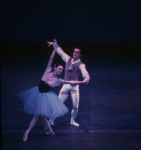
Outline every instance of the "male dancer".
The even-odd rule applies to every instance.
[[[81,72],[84,79],[87,83],[87,85],[90,79],[89,73],[87,71],[85,67],[85,64],[82,63],[80,59],[81,54],[81,50],[79,48],[75,48],[73,52],[73,58],[72,58],[64,52],[61,48],[57,43],[56,39],[55,38],[54,42],[48,42],[48,44],[53,45],[57,48],[56,49],[57,52],[62,58],[66,63],[65,71],[65,75],[64,80],[69,80],[67,81],[74,80],[74,81],[78,80],[78,76],[80,73]],[[71,86],[73,85],[67,84],[63,84],[61,91],[60,89],[59,97],[62,102],[63,102],[67,99],[69,90],[71,92],[71,96],[72,100],[73,108],[71,112],[71,119],[70,124],[75,126],[79,126],[79,124],[75,122],[75,119],[78,112],[79,102],[79,85]],[[51,125],[54,125],[54,120],[52,117],[49,121]]]

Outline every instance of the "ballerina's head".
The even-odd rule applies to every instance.
[[[53,67],[53,71],[56,75],[60,75],[61,74],[63,70],[63,66],[60,64],[55,64]]]

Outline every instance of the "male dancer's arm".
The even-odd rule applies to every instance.
[[[90,77],[88,71],[86,69],[85,64],[81,64],[79,67],[79,68],[81,71],[83,77],[87,84],[89,83]]]
[[[56,50],[56,51],[62,58],[66,63],[70,57],[70,56],[65,53],[57,43],[57,41],[58,40],[54,39],[54,42],[49,42],[51,43],[55,46]]]
[[[71,85],[83,84],[87,82],[85,80],[81,81],[70,81],[62,80],[62,83],[65,84],[73,84]]]
[[[58,54],[59,55],[62,57],[62,61],[63,59],[66,63],[70,57],[70,56],[65,53],[58,44],[56,50],[56,51]]]

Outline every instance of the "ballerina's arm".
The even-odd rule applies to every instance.
[[[56,48],[53,44],[54,49],[51,56],[47,65],[47,68],[51,67],[53,60],[55,56],[56,50]],[[49,42],[48,42],[47,40],[48,44],[50,44]],[[49,46],[50,46],[51,45],[49,45]]]
[[[85,79],[82,81],[70,81],[62,80],[62,83],[65,84],[72,84],[73,85],[78,84],[82,84],[86,83]]]

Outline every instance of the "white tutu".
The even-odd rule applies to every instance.
[[[17,94],[18,97],[23,101],[24,107],[24,112],[25,112],[32,115],[38,114],[42,116],[46,116],[48,118],[53,118],[60,117],[64,115],[69,111],[67,107],[64,104],[58,97],[55,93],[50,91],[46,93],[40,93],[38,87],[38,86],[28,89],[24,90]]]

